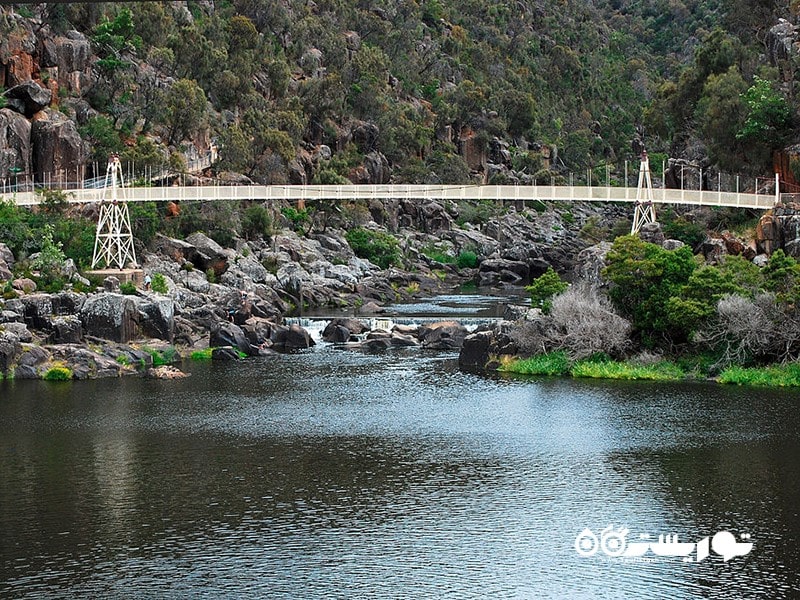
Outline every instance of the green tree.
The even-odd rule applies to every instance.
[[[545,313],[549,313],[552,306],[552,298],[567,290],[568,286],[550,266],[547,271],[537,278],[533,280],[531,284],[525,288],[531,298],[531,303],[532,307],[541,309]]]
[[[606,266],[602,273],[611,283],[609,295],[613,303],[624,316],[629,317],[637,330],[647,339],[653,341],[656,336],[667,335],[674,320],[670,318],[667,305],[671,296],[679,296],[682,287],[687,283],[696,266],[691,250],[685,246],[672,252],[659,246],[643,241],[636,236],[623,236],[616,239],[606,257]]]
[[[712,159],[724,170],[735,171],[742,163],[742,150],[738,133],[744,118],[744,105],[742,101],[742,95],[746,88],[746,83],[735,66],[731,66],[725,73],[709,75],[705,83],[702,96],[698,102],[695,115],[701,131],[707,140],[708,149]]]
[[[785,98],[775,89],[770,81],[754,76],[754,83],[742,94],[742,98],[747,108],[747,115],[741,128],[736,135],[737,139],[752,143],[758,143],[766,146],[770,150],[779,146],[785,137],[790,122],[791,110]]]
[[[204,92],[195,81],[187,79],[180,79],[174,83],[165,95],[163,108],[162,121],[167,130],[167,138],[172,145],[176,144],[187,137],[191,133],[205,124],[207,109],[207,100]]]

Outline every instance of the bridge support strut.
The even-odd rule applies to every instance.
[[[112,155],[108,163],[105,184],[103,189],[91,268],[94,269],[101,266],[123,270],[128,264],[138,268],[136,260],[128,206],[124,198],[120,199],[117,191],[123,188],[122,168],[118,155]]]
[[[653,200],[653,189],[649,164],[649,159],[646,151],[642,151],[641,158],[634,215],[631,231],[631,235],[638,234],[644,224],[656,222],[656,215]]]

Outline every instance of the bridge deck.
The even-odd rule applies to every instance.
[[[639,189],[626,187],[475,185],[386,185],[278,185],[127,188],[119,190],[119,198],[132,202],[151,201],[277,200],[318,200],[385,199],[482,200],[571,201],[636,202]],[[701,190],[652,189],[653,202],[661,204],[687,204],[764,209],[772,208],[776,202],[776,195]],[[69,202],[78,203],[99,202],[103,196],[103,189],[82,189],[69,192]],[[39,198],[32,192],[0,193],[0,199],[23,206],[39,204]]]

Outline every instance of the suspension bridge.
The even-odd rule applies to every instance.
[[[655,206],[661,204],[698,205],[716,207],[732,207],[767,210],[782,202],[779,177],[776,173],[774,193],[762,193],[657,188],[653,188],[647,154],[642,154],[637,187],[550,185],[425,185],[403,184],[343,185],[232,185],[145,187],[127,188],[123,186],[121,165],[117,156],[110,159],[103,186],[70,190],[66,201],[72,203],[100,203],[101,208],[96,237],[93,267],[102,264],[121,269],[128,264],[136,265],[127,202],[180,202],[239,201],[243,200],[309,202],[322,200],[339,201],[380,199],[456,201],[475,200],[524,203],[537,201],[582,202],[626,202],[635,205],[631,233],[637,233],[645,223],[656,221]],[[0,199],[13,202],[20,206],[36,206],[43,198],[34,191],[0,193]]]

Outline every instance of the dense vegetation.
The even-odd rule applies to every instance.
[[[524,140],[559,148],[554,168],[576,171],[629,158],[631,137],[644,130],[650,149],[682,155],[691,139],[700,140],[715,163],[725,169],[761,171],[768,166],[771,150],[794,139],[794,70],[791,64],[769,65],[763,59],[764,32],[781,17],[792,16],[783,4],[742,0],[628,1],[564,2],[448,0],[353,2],[338,0],[237,0],[220,2],[52,3],[34,7],[56,33],[78,28],[92,40],[98,77],[87,98],[98,114],[80,127],[98,161],[115,151],[142,166],[170,161],[179,168],[181,145],[208,128],[221,147],[221,168],[241,172],[260,182],[287,182],[291,164],[306,145],[324,143],[334,149],[333,157],[316,162],[311,180],[327,184],[348,179],[367,153],[376,150],[387,156],[395,181],[463,182],[470,172],[459,155],[459,137],[467,136],[484,148],[495,137],[511,142],[513,168],[533,174],[543,165]],[[0,20],[0,33],[8,34],[13,22]]]

